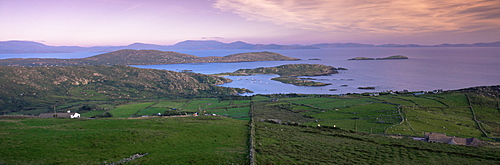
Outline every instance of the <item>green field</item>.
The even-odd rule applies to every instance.
[[[351,132],[337,129],[308,127],[303,127],[284,125],[272,124],[264,122],[257,122],[255,128],[255,136],[256,163],[259,164],[498,164],[500,161],[500,153],[497,149],[481,147],[474,147],[422,142],[409,139],[398,139],[375,135],[370,135]]]
[[[398,123],[402,120],[397,110],[397,106],[388,104],[376,103],[371,104],[365,104],[356,106],[352,106],[347,108],[341,108],[337,110],[331,110],[321,113],[317,113],[311,116],[318,120],[317,124],[328,126],[336,126],[342,129],[360,131],[358,132],[377,133],[384,133],[385,129],[390,126]]]
[[[155,116],[159,113],[163,115],[166,112],[173,112],[176,114],[184,114],[188,113],[189,114],[197,112],[201,115],[205,112],[208,114],[215,114],[228,117],[235,118],[241,120],[249,120],[249,113],[248,115],[251,100],[226,100],[222,101],[217,98],[199,98],[190,100],[184,99],[172,100],[166,101],[162,100],[155,102],[132,103],[121,105],[109,111],[114,117],[126,117],[149,116]],[[103,113],[105,111],[89,111],[84,114],[84,117],[88,117]]]
[[[495,97],[474,93],[447,92],[436,94],[428,94],[415,96],[410,93],[369,96],[365,94],[356,94],[339,96],[329,95],[305,95],[293,94],[259,95],[251,97],[192,98],[150,100],[139,102],[126,102],[114,107],[110,104],[103,104],[95,107],[108,107],[115,118],[86,120],[52,119],[18,119],[0,118],[0,164],[101,164],[105,162],[115,162],[134,154],[150,153],[148,155],[131,162],[131,164],[248,164],[248,130],[254,130],[253,140],[257,164],[499,164],[500,160],[498,139],[500,135],[500,101]],[[462,146],[414,141],[410,137],[422,137],[424,132],[438,132],[453,136],[469,138],[474,137],[486,141],[479,147]],[[104,113],[107,110],[94,110],[81,113],[86,117]],[[128,118],[145,115],[155,115],[163,113],[170,117]],[[197,117],[181,117],[175,115],[195,112],[202,113]],[[73,155],[80,158],[69,160]]]
[[[131,103],[120,105],[109,111],[115,117],[130,117],[162,114],[166,112],[177,114],[193,113],[198,112],[201,116],[204,113],[220,115],[242,120],[249,120],[248,112],[253,101],[265,105],[261,113],[257,118],[266,119],[278,119],[288,122],[299,123],[310,126],[320,125],[329,126],[335,126],[343,129],[369,133],[381,133],[422,136],[424,132],[439,132],[462,137],[498,137],[500,133],[500,117],[498,109],[498,101],[470,94],[471,101],[470,105],[466,93],[448,92],[437,94],[428,94],[415,96],[411,94],[394,94],[375,96],[349,95],[345,96],[311,95],[262,95],[254,96],[250,99],[246,98],[223,99],[217,98],[173,99]],[[105,111],[90,111],[82,114],[85,118],[103,113]],[[471,107],[475,110],[477,123],[473,118]],[[277,99],[271,102],[272,98]]]
[[[124,119],[106,119],[84,120],[56,119],[0,120],[0,164],[101,164],[105,162],[111,163],[138,153],[141,154],[150,153],[144,157],[132,161],[133,164],[247,164],[247,122],[219,117],[204,117],[200,116],[185,118],[160,118],[128,120]]]
[[[157,107],[154,107],[150,108],[144,109],[138,112],[137,114],[138,116],[149,115],[157,115],[158,113],[163,114],[167,109],[165,108]]]
[[[106,111],[88,111],[90,112],[83,113],[82,112],[81,117],[90,117],[98,115],[103,113]]]
[[[449,92],[437,94],[428,94],[415,96],[411,94],[394,94],[375,96],[350,95],[346,96],[323,96],[319,97],[312,95],[307,96],[301,95],[292,97],[275,95],[273,98],[279,98],[278,101],[270,102],[264,99],[259,102],[268,102],[266,106],[262,106],[256,114],[258,119],[279,119],[282,121],[287,121],[302,123],[309,126],[315,126],[319,124],[326,126],[335,126],[343,129],[369,133],[382,133],[407,135],[416,136],[423,136],[423,132],[437,132],[446,133],[450,135],[464,137],[474,137],[488,139],[473,119],[471,107],[475,110],[477,120],[486,134],[491,138],[499,137],[500,133],[500,114],[498,110],[498,101],[480,96],[471,95],[471,105],[469,105],[466,93]]]
[[[157,104],[156,104],[151,107],[158,107],[173,108],[180,109],[189,101],[182,99],[179,100],[165,101],[158,102]]]
[[[208,98],[206,99],[195,99],[191,101],[185,106],[184,105],[183,110],[188,111],[196,111],[200,109],[207,109],[211,108],[228,106],[231,102],[232,101],[219,101],[219,99],[215,98]]]
[[[116,107],[116,108],[109,111],[113,116],[114,117],[130,117],[135,114],[147,107],[152,106],[150,105],[156,104],[153,102],[145,102],[147,103],[143,103],[129,104],[123,105]]]
[[[208,113],[211,113],[219,115],[226,116],[233,118],[237,118],[248,117],[249,115],[249,113],[250,107],[241,107],[239,108],[218,109],[214,109],[205,111]]]

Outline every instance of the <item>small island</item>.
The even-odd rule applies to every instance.
[[[350,60],[375,60],[375,58],[363,57],[354,57],[356,58],[347,59]]]
[[[299,76],[318,76],[335,74],[340,73],[336,70],[348,70],[345,68],[337,68],[330,66],[323,65],[317,64],[290,64],[288,65],[283,65],[275,67],[262,67],[254,69],[240,69],[232,73],[221,73],[216,75],[236,75],[241,76],[255,74],[277,74],[281,77],[276,77],[271,79],[273,80],[288,84],[292,84],[298,86],[321,86],[332,85],[328,83],[324,83],[312,81],[316,79],[308,78],[299,78]]]
[[[382,58],[378,58],[362,57],[357,57],[349,59],[347,60],[387,60],[402,59],[410,59],[406,56],[400,55],[393,55],[395,56],[391,56]]]
[[[332,85],[329,83],[325,83],[317,82],[310,80],[302,78],[292,77],[277,77],[270,79],[273,80],[288,84],[292,84],[298,86],[321,86]]]

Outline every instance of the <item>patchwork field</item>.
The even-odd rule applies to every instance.
[[[368,133],[382,133],[402,135],[423,136],[423,132],[435,132],[446,133],[452,136],[469,137],[473,137],[486,139],[499,137],[500,129],[500,109],[498,106],[498,100],[490,99],[480,95],[469,94],[454,92],[444,92],[446,93],[420,95],[404,94],[392,94],[376,96],[349,95],[345,96],[321,96],[303,95],[290,97],[291,95],[283,96],[277,95],[269,96],[267,101],[275,97],[274,101],[262,106],[256,114],[258,119],[277,119],[288,122],[289,121],[298,122],[310,126],[334,126],[342,129]]]
[[[0,118],[0,164],[102,164],[115,162],[135,154],[149,154],[131,162],[131,164],[246,164],[250,163],[249,144],[254,151],[256,164],[499,164],[500,108],[500,100],[490,95],[471,92],[445,92],[436,94],[414,95],[410,93],[370,96],[366,94],[355,94],[339,96],[329,95],[307,95],[291,94],[261,95],[250,97],[194,98],[148,100],[85,106],[79,109],[97,109],[83,112],[82,116],[87,117],[111,113],[112,118],[82,119],[42,119]],[[416,141],[409,137],[422,137],[424,132],[438,132],[453,136],[469,138],[474,137],[487,142],[480,147],[462,146]],[[159,114],[166,116],[199,113],[199,117],[154,117]]]
[[[199,98],[195,99],[161,100],[154,102],[146,102],[130,103],[118,106],[109,111],[113,117],[118,118],[138,117],[145,116],[155,116],[168,114],[170,115],[199,113],[199,115],[208,114],[214,114],[234,118],[241,120],[250,120],[249,113],[248,115],[251,100],[222,100],[218,98]],[[106,111],[91,111],[84,113],[84,117],[89,117],[104,113]]]
[[[259,164],[498,164],[500,160],[500,153],[498,149],[479,147],[473,147],[421,142],[408,139],[398,139],[375,135],[371,135],[358,133],[337,129],[317,127],[305,127],[273,124],[264,122],[256,122],[255,131],[255,137],[256,163]]]

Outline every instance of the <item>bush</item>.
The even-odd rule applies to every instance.
[[[107,112],[105,112],[105,113],[93,116],[91,117],[94,118],[104,118],[113,117],[113,115],[111,113]]]

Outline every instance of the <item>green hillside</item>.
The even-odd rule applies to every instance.
[[[113,104],[109,107],[113,107],[120,101],[126,101],[165,98],[190,97],[215,97],[227,95],[233,95],[247,90],[220,87],[214,86],[231,80],[220,77],[191,73],[181,73],[163,70],[143,69],[125,66],[84,66],[62,67],[16,67],[0,66],[0,112],[4,114],[8,113],[17,112],[24,114],[37,114],[42,112],[49,111],[55,106],[59,109],[69,109],[94,102],[100,102],[103,104]],[[100,109],[105,109],[110,108],[104,105]]]

